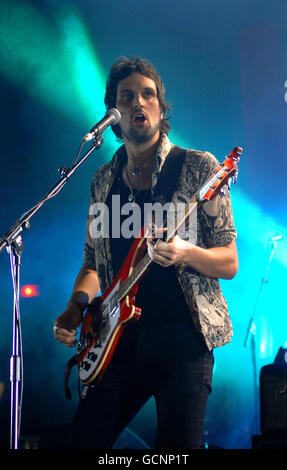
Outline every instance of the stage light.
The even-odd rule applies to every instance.
[[[69,78],[74,85],[74,89],[86,119],[90,127],[94,125],[95,118],[100,118],[105,114],[106,110],[104,103],[105,88],[106,82],[106,74],[97,56],[95,46],[89,36],[83,20],[80,18],[80,14],[75,8],[71,9],[71,4],[68,10],[64,9],[57,11],[57,21],[62,34],[62,40],[63,50],[68,60],[70,73]],[[109,128],[105,133],[104,137],[105,143],[112,147],[111,152],[117,149],[116,139],[111,130]]]
[[[29,284],[21,287],[21,297],[28,298],[35,297],[40,295],[40,289],[38,285]]]
[[[83,127],[85,131],[90,129],[106,112],[103,100],[105,89],[105,74],[96,55],[95,48],[75,6],[69,5],[69,11],[60,5],[55,13],[55,19],[58,27],[33,6],[26,3],[12,0],[2,13],[0,20],[1,33],[0,38],[0,74],[38,100],[55,109]],[[115,148],[116,139],[110,129],[105,132],[105,144]]]

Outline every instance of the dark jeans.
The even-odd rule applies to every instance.
[[[213,363],[213,354],[195,337],[191,343],[190,333],[181,332],[175,336],[162,331],[158,332],[154,331],[148,334],[142,333],[139,339],[129,329],[130,338],[137,338],[137,347],[124,339],[123,345],[116,353],[109,367],[98,384],[89,386],[86,395],[80,400],[75,417],[73,428],[72,448],[110,449],[119,435],[151,396],[155,397],[157,413],[157,434],[155,448],[160,449],[191,449],[200,448],[205,411],[208,397],[211,390]]]

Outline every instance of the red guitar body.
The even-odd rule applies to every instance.
[[[122,334],[128,323],[139,320],[141,313],[141,309],[135,306],[135,298],[138,288],[139,279],[127,293],[126,296],[123,288],[125,281],[131,277],[134,273],[135,268],[146,253],[147,245],[144,237],[145,229],[143,228],[138,238],[136,238],[122,267],[112,284],[103,295],[96,298],[88,307],[82,325],[77,353],[77,360],[79,371],[79,378],[84,383],[88,383],[95,380],[99,381],[108,366]]]

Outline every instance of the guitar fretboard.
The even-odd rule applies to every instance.
[[[138,263],[133,270],[132,274],[127,278],[121,286],[118,293],[118,300],[121,301],[131,290],[134,286],[140,279],[149,267],[153,262],[147,253]]]

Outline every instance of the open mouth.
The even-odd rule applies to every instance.
[[[142,113],[138,113],[134,116],[134,120],[133,118],[135,124],[142,125],[145,123],[146,119],[145,115]]]

